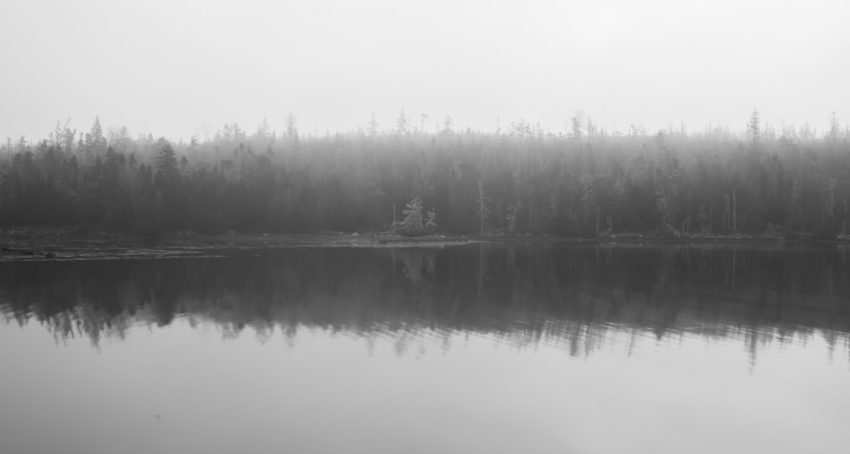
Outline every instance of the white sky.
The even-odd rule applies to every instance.
[[[685,122],[692,132],[712,124],[742,129],[754,106],[772,124],[809,122],[822,131],[834,110],[842,121],[850,118],[850,0],[765,1],[597,0],[568,1],[434,0],[411,2],[399,0],[203,1],[179,3],[173,0],[118,1],[0,0],[0,137],[44,138],[59,120],[86,130],[97,114],[107,128],[126,125],[133,134],[150,132],[175,139],[208,134],[234,120],[250,132],[266,117],[274,130],[282,130],[288,113],[294,112],[303,131],[347,130],[366,125],[373,109],[382,127],[390,128],[402,107],[417,127],[421,113],[428,113],[427,129],[450,113],[457,126],[493,131],[499,116],[503,126],[519,118],[561,131],[579,108],[604,127],[626,130],[631,122],[651,130]]]

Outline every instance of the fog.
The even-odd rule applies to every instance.
[[[0,14],[0,137],[40,139],[59,121],[86,130],[98,114],[107,130],[126,125],[133,134],[150,132],[174,139],[210,136],[225,123],[237,122],[251,132],[266,117],[274,130],[283,129],[287,115],[294,112],[305,134],[365,127],[373,111],[381,127],[391,128],[402,108],[415,125],[431,130],[449,114],[457,127],[491,131],[519,118],[555,131],[565,131],[571,116],[581,109],[602,128],[627,130],[632,122],[649,130],[685,125],[691,132],[717,126],[743,129],[754,107],[779,130],[782,123],[801,125],[807,122],[822,132],[834,110],[843,121],[848,118],[850,67],[849,3],[840,0],[792,1],[652,1],[513,2],[484,0],[411,2],[394,0],[281,2],[267,1],[142,2],[45,0],[2,3]]]

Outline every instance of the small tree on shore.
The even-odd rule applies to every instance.
[[[394,232],[400,235],[407,236],[419,236],[433,232],[436,228],[436,215],[435,211],[428,211],[426,215],[423,215],[422,201],[420,197],[416,197],[408,203],[403,211],[405,218],[402,222],[394,224]]]

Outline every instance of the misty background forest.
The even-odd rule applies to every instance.
[[[97,118],[88,131],[77,131],[58,124],[46,139],[36,142],[8,140],[0,149],[0,222],[4,226],[78,227],[118,232],[155,233],[185,231],[202,233],[251,232],[389,231],[413,211],[429,214],[430,228],[437,232],[463,234],[522,234],[590,237],[647,234],[667,237],[725,235],[777,236],[800,233],[829,237],[846,234],[850,193],[850,147],[846,128],[840,127],[834,113],[825,133],[787,126],[780,131],[762,124],[757,111],[742,122],[742,133],[717,128],[694,134],[673,127],[650,135],[634,125],[628,132],[607,133],[581,114],[573,118],[569,132],[553,134],[520,120],[491,133],[455,130],[448,116],[439,131],[429,132],[403,113],[391,128],[382,128],[373,119],[366,128],[350,133],[300,135],[295,117],[291,115],[282,132],[273,131],[266,121],[252,133],[230,123],[209,139],[173,142],[147,134],[132,138],[127,129],[105,132]]]

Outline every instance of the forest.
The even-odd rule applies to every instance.
[[[391,129],[380,129],[373,118],[367,128],[345,133],[301,134],[292,115],[282,132],[273,131],[265,121],[252,133],[230,123],[209,139],[174,142],[148,135],[131,136],[127,128],[106,132],[97,118],[87,132],[60,125],[39,142],[7,140],[0,148],[0,227],[67,227],[148,234],[175,232],[385,232],[403,224],[412,214],[430,230],[447,234],[548,235],[571,237],[615,237],[619,235],[660,235],[664,237],[812,235],[826,238],[846,234],[850,193],[850,138],[833,115],[825,133],[787,126],[778,131],[762,123],[756,110],[738,132],[717,128],[698,133],[671,128],[651,134],[633,125],[628,132],[606,132],[584,117],[575,117],[569,130],[555,134],[520,120],[491,133],[455,129],[448,117],[440,131],[427,132],[410,124],[403,113]]]

